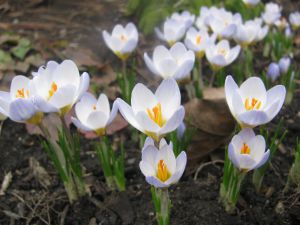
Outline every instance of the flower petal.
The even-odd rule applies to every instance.
[[[12,101],[9,107],[9,118],[14,121],[19,122],[24,122],[32,117],[33,117],[36,112],[36,109],[31,100],[19,98],[13,101]]]
[[[261,101],[262,102],[261,107],[263,107],[266,102],[267,94],[265,86],[262,80],[258,77],[250,77],[245,82],[244,81],[240,87],[240,93],[243,99],[243,101],[247,98],[255,98]]]
[[[173,131],[177,129],[178,127],[183,121],[185,113],[184,107],[182,106],[180,106],[178,110],[169,118],[165,124],[161,129],[160,132],[159,130],[160,135],[166,134]]]
[[[155,171],[153,167],[149,163],[145,161],[141,161],[139,164],[140,169],[144,176],[148,177],[151,176],[155,176]]]
[[[157,105],[157,100],[154,94],[144,85],[140,83],[137,83],[133,89],[131,97],[131,106],[134,113],[136,114],[141,111],[146,112],[147,112],[147,109],[151,109],[150,110]]]
[[[268,122],[268,117],[266,113],[262,111],[251,110],[238,115],[238,120],[245,125],[252,128],[258,126],[258,125],[262,125]]]

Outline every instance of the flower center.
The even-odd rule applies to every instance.
[[[244,142],[242,149],[241,147],[241,152],[239,153],[244,154],[250,154],[250,150],[249,146],[245,143]]]
[[[126,36],[122,34],[120,37],[121,41],[125,42],[126,40],[127,42],[127,37]]]
[[[227,50],[223,48],[221,48],[218,50],[218,54],[223,55],[225,58],[227,54]]]
[[[57,84],[54,82],[52,82],[51,87],[49,91],[49,99],[52,97],[57,90]]]
[[[258,110],[261,106],[261,101],[257,100],[259,99],[253,98],[251,99],[251,103],[249,99],[250,98],[246,98],[245,103],[245,108],[247,111],[255,109]]]
[[[152,121],[153,120],[159,127],[162,127],[165,123],[164,118],[163,120],[161,105],[159,102],[155,107],[152,108],[152,110],[148,108],[147,111],[148,115]]]
[[[202,39],[200,35],[197,35],[196,40],[196,44],[199,45],[201,43]]]
[[[157,178],[163,182],[164,182],[169,179],[171,175],[164,161],[165,160],[160,160],[157,165]]]
[[[93,110],[96,110],[96,104],[93,104],[92,106]]]
[[[16,98],[24,98],[27,96],[28,98],[29,96],[29,91],[27,90],[25,91],[23,87],[22,89],[18,89],[16,94]],[[25,95],[26,93],[26,96]]]

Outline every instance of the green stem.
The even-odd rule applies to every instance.
[[[153,201],[156,213],[156,217],[158,225],[169,225],[170,223],[170,218],[171,202],[169,196],[168,189],[166,188],[156,188],[152,186],[151,189],[152,197],[152,201]]]
[[[240,194],[241,186],[246,174],[246,171],[241,171],[234,167],[229,158],[227,156],[225,159],[223,181],[220,188],[220,200],[223,204],[225,208],[225,209],[228,213],[232,213],[235,211],[236,205],[237,202]]]

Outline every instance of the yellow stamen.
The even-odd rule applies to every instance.
[[[257,100],[259,99],[253,98],[251,100],[251,105],[249,99],[250,98],[246,98],[245,103],[245,108],[247,111],[251,110],[256,109],[258,110],[261,106],[261,101]]]
[[[25,98],[25,95],[24,88],[20,89],[17,90],[16,98]],[[29,93],[27,89],[26,93],[28,96]]]
[[[242,148],[241,149],[241,154],[250,154],[250,150],[249,146],[245,143],[244,143]]]
[[[164,182],[169,179],[171,175],[170,176],[170,172],[169,172],[167,167],[164,161],[165,160],[160,160],[158,164],[157,165],[157,178],[161,180],[163,182]]]
[[[153,110],[147,109],[148,116],[150,117],[151,121],[152,119],[158,126],[162,127],[165,123],[165,122],[162,115],[161,104],[159,103],[154,107],[151,109]]]
[[[54,81],[53,83],[52,81],[51,88],[49,91],[49,99],[52,97],[57,90],[57,85]]]
[[[202,39],[200,35],[199,34],[196,38],[196,44],[199,45],[201,43]]]

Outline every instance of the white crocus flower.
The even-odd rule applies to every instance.
[[[227,103],[232,114],[241,126],[242,127],[251,127],[251,128],[268,123],[277,115],[281,108],[284,102],[286,93],[286,88],[282,85],[277,85],[267,91],[266,90],[263,82],[260,78],[256,77],[249,77],[239,88],[238,86],[230,75],[226,77],[225,84],[225,91]]]
[[[234,40],[238,43],[244,47],[248,47],[247,46],[256,42],[260,41],[265,38],[268,32],[269,28],[268,26],[264,26],[264,27],[261,26],[261,22],[258,20],[250,20],[245,23],[246,24],[241,24],[237,26],[237,30],[234,36]]]
[[[223,40],[216,44],[210,43],[208,47],[206,49],[206,57],[209,62],[214,70],[217,70],[226,66],[230,64],[238,57],[241,47],[238,45],[232,48],[231,49],[229,43],[227,40]]]
[[[40,123],[43,117],[43,113],[38,112],[33,102],[32,96],[31,83],[32,81],[28,78],[24,76],[18,75],[13,78],[10,88],[10,92],[6,92],[2,91],[0,93],[0,113],[2,118],[8,117],[12,120],[16,122],[25,122],[29,123],[36,124]]]
[[[184,42],[187,48],[195,52],[195,56],[196,54],[197,58],[201,58],[204,56],[206,48],[210,42],[214,43],[216,39],[216,35],[209,36],[208,32],[206,30],[202,30],[198,31],[194,28],[192,27],[187,31],[186,35],[185,40]]]
[[[260,3],[260,0],[243,0],[244,3],[248,6],[255,6]]]
[[[212,31],[217,35],[219,39],[223,38],[228,39],[232,38],[232,37],[236,31],[237,27],[237,25],[242,23],[242,18],[240,14],[238,13],[233,15],[232,13],[227,11],[224,9],[221,9],[217,10],[212,10],[211,14],[211,18],[209,20],[209,25]]]
[[[298,10],[297,12],[291,13],[289,16],[289,21],[291,24],[293,29],[295,30],[299,28],[300,26],[300,13]]]
[[[281,14],[281,13],[282,8],[277,4],[272,2],[267,4],[266,3],[265,10],[262,15],[262,17],[264,21],[267,25],[273,25],[279,18],[280,20]]]
[[[132,92],[131,99],[131,106],[121,99],[117,99],[119,110],[122,115],[132,126],[151,137],[157,141],[167,134],[177,129],[183,120],[185,112],[184,108],[181,104],[181,96],[179,88],[175,80],[173,79],[167,79],[162,81],[154,95],[147,87],[140,83],[135,86]]]
[[[288,27],[289,25],[287,21],[283,16],[282,18],[277,20],[278,21],[274,21],[276,22],[274,23],[277,28],[281,31],[282,31]]]
[[[165,46],[157,46],[154,50],[152,59],[151,60],[147,53],[144,54],[144,59],[146,64],[150,71],[156,75],[160,76],[165,79],[169,78],[173,78],[177,80],[181,80],[189,76],[194,64],[195,59],[195,55],[193,51],[187,50],[183,43],[178,42],[171,47],[169,51]]]
[[[245,128],[232,138],[228,148],[228,156],[230,160],[231,160],[235,167],[242,171],[248,172],[249,171],[260,167],[267,162],[270,154],[270,150],[265,151],[266,149],[266,145],[264,137],[260,135],[255,136],[255,134],[253,130],[249,128]]]
[[[103,31],[102,35],[104,40],[106,44],[114,53],[116,55],[122,60],[126,60],[130,55],[136,48],[138,41],[138,32],[136,27],[133,23],[129,23],[124,27],[119,24],[114,27],[111,34],[110,35],[107,31]]]
[[[97,100],[92,94],[86,92],[81,98],[79,102],[76,103],[75,108],[76,118],[72,116],[72,121],[76,126],[79,130],[86,131],[94,131],[97,135],[101,136],[105,134],[105,130],[108,125],[112,122],[115,117],[117,113],[117,104],[113,104],[112,111],[110,109],[109,100],[105,94],[101,94]]]
[[[175,156],[173,151],[173,147],[172,142],[168,145],[164,138],[160,141],[159,148],[155,147],[154,142],[151,138],[147,138],[144,145],[142,152],[142,159],[139,165],[142,172],[145,177],[147,182],[157,188],[166,188],[173,184],[177,183],[182,176],[186,167],[187,159],[186,153],[183,151],[179,154],[177,158]]]
[[[196,20],[195,24],[198,29],[201,30],[208,30],[209,24],[209,20],[211,19],[211,15],[213,11],[219,10],[215,7],[211,7],[209,8],[205,6],[202,6],[200,9],[199,15]]]
[[[47,113],[52,112],[57,112],[61,115],[67,114],[72,107],[88,89],[90,80],[89,76],[85,71],[80,77],[79,71],[76,65],[73,61],[69,60],[65,60],[60,64],[54,61],[49,61],[45,67],[43,66],[39,68],[38,72],[33,73],[34,77],[31,84],[32,94],[34,97],[34,101],[39,110],[39,111]]]
[[[170,19],[172,19],[184,24],[185,24],[185,28],[187,29],[192,26],[195,20],[195,15],[192,14],[188,11],[184,11],[180,13],[176,12],[171,15]]]
[[[186,26],[184,22],[175,20],[173,19],[168,19],[164,22],[163,27],[163,31],[159,31],[161,30],[159,28],[155,28],[155,32],[160,39],[168,43],[169,47],[170,46],[174,45],[177,41],[179,41],[184,37],[186,30]]]

